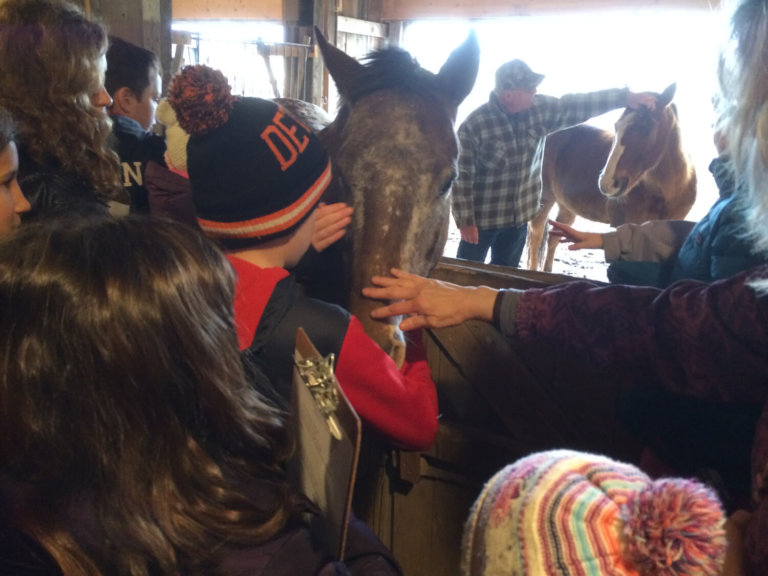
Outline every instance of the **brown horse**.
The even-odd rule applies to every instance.
[[[554,133],[547,137],[542,168],[542,207],[529,224],[529,269],[537,270],[543,255],[548,215],[554,204],[558,205],[557,221],[571,225],[577,215],[595,221],[607,223],[614,227],[627,222],[639,223],[650,220],[684,218],[696,199],[696,175],[691,159],[683,149],[676,108],[672,101],[676,87],[673,83],[657,99],[655,111],[642,107],[635,110],[627,108],[615,124],[615,134],[584,124]],[[552,235],[548,241],[544,269],[550,272],[559,238]]]
[[[339,301],[360,319],[369,335],[400,364],[404,361],[404,344],[395,319],[387,323],[370,319],[370,310],[381,304],[362,297],[361,290],[374,274],[386,274],[392,266],[428,276],[442,254],[448,231],[451,185],[457,174],[458,144],[454,127],[457,109],[474,85],[479,64],[479,44],[473,32],[449,57],[437,74],[424,70],[405,50],[387,49],[374,52],[362,64],[330,44],[316,28],[316,38],[326,66],[337,85],[341,100],[336,118],[318,133],[333,161],[335,195],[326,201],[342,200],[354,206],[355,213],[345,241],[323,253],[325,258],[321,267],[305,277],[311,293]],[[325,124],[324,114],[313,110],[307,103],[279,101],[315,130]],[[335,254],[341,256],[343,272],[329,259]],[[343,278],[342,299],[333,280]]]

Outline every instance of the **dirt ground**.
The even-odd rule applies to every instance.
[[[552,271],[558,273],[587,279],[607,282],[607,265],[604,260],[603,250],[583,250],[569,251],[566,245],[560,245],[556,252]],[[460,235],[451,218],[449,235],[444,252],[444,256],[455,257],[460,239]],[[580,218],[577,218],[574,224],[575,228],[582,230],[600,232],[611,230],[609,226]],[[521,261],[521,267],[525,268],[527,261],[527,252],[524,252]]]

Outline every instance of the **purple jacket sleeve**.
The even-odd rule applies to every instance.
[[[639,262],[662,262],[667,261],[676,256],[696,222],[681,220],[653,220],[640,224],[629,223],[618,226],[615,231],[603,234],[603,248],[606,262],[613,262],[621,260]]]
[[[614,365],[653,373],[658,381],[671,391],[708,399],[763,403],[768,395],[768,353],[768,295],[760,297],[749,284],[749,280],[768,278],[768,267],[760,267],[725,280],[707,284],[694,281],[681,281],[662,291],[656,288],[618,285],[598,286],[584,282],[567,283],[549,288],[527,290],[520,296],[514,322],[515,332],[522,341],[546,341],[560,348],[585,355],[598,365],[606,367]]]

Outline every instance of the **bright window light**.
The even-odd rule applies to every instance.
[[[283,25],[261,21],[240,21],[212,20],[210,21],[173,21],[172,26],[173,31],[190,33],[192,44],[185,48],[183,65],[192,64],[204,64],[222,71],[227,78],[234,94],[245,96],[256,96],[264,98],[271,98],[275,96],[275,89],[282,96],[285,83],[285,70],[282,57],[276,56],[265,58],[259,50],[260,43],[279,43],[283,41],[284,35]]]
[[[722,24],[716,11],[656,9],[645,8],[518,17],[482,20],[416,21],[405,28],[403,45],[425,68],[437,72],[447,56],[466,36],[471,27],[477,32],[481,49],[481,63],[475,87],[459,109],[458,122],[462,121],[472,110],[487,101],[494,84],[495,70],[504,62],[516,58],[524,59],[533,70],[547,75],[538,92],[557,96],[571,92],[579,92],[626,86],[635,91],[661,91],[673,82],[677,83],[676,101],[686,146],[696,163],[699,182],[698,200],[687,218],[696,220],[705,214],[716,199],[717,191],[707,168],[710,161],[716,154],[711,126],[714,118],[711,101],[716,87],[716,64],[719,31]],[[613,123],[616,114],[599,118],[599,124]]]
[[[707,169],[709,162],[715,155],[711,126],[714,118],[711,101],[716,85],[715,75],[719,33],[723,28],[718,12],[702,9],[639,8],[474,20],[429,20],[412,22],[405,29],[403,45],[425,68],[437,72],[447,56],[466,36],[471,28],[477,32],[481,48],[481,64],[475,88],[458,110],[458,122],[488,98],[493,86],[495,69],[509,59],[522,58],[536,71],[547,75],[538,91],[557,96],[570,92],[580,92],[626,86],[635,91],[661,91],[672,82],[677,82],[676,101],[686,146],[693,158],[698,172],[699,188],[697,202],[687,218],[698,219],[706,213],[716,198],[717,190]],[[271,56],[269,67],[257,48],[257,42],[283,42],[284,30],[279,23],[258,21],[174,21],[172,30],[191,33],[195,43],[185,51],[184,64],[203,63],[222,70],[237,94],[270,98],[274,96],[274,86],[285,86],[285,68],[281,57]],[[617,115],[611,113],[596,120],[601,125],[611,125]]]
[[[282,41],[284,37],[283,26],[276,23],[261,21],[206,20],[177,20],[172,23],[172,31],[192,32],[208,40],[227,41],[250,41],[261,38],[265,41],[276,42]]]

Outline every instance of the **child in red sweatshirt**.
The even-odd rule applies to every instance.
[[[233,98],[223,74],[204,66],[186,67],[172,82],[169,98],[181,126],[190,134],[187,163],[200,229],[220,242],[238,274],[235,311],[240,347],[249,360],[255,360],[267,374],[280,395],[287,399],[292,374],[296,329],[302,327],[322,355],[335,354],[337,380],[364,423],[399,448],[426,449],[433,443],[437,428],[437,396],[422,347],[411,346],[405,363],[399,371],[393,360],[365,334],[359,320],[340,307],[301,295],[290,271],[310,247],[317,205],[331,180],[331,165],[326,151],[316,136],[276,104],[259,98]]]

